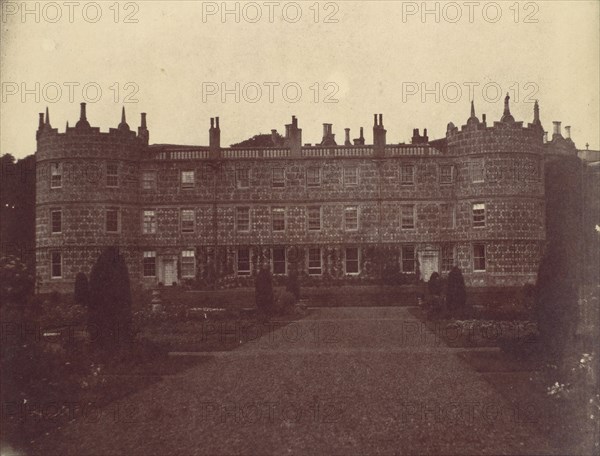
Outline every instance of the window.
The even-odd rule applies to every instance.
[[[282,275],[286,274],[286,254],[285,247],[274,247],[272,250],[273,274],[278,274]]]
[[[236,230],[239,232],[248,232],[250,229],[250,211],[248,207],[237,207],[236,210]]]
[[[450,245],[442,246],[442,262],[441,269],[444,274],[450,271],[454,265],[454,247]]]
[[[413,185],[414,183],[414,166],[412,165],[402,165],[400,169],[401,170],[400,181],[401,185]]]
[[[272,231],[285,231],[285,208],[279,207],[273,207],[272,210]]]
[[[107,162],[106,185],[109,187],[118,187],[118,164],[113,162],[109,162],[108,164]]]
[[[154,171],[146,171],[148,172],[143,172],[142,177],[142,188],[145,190],[152,190],[156,189],[157,185],[157,173]]]
[[[249,187],[249,178],[250,170],[247,168],[241,168],[236,170],[236,174],[237,188],[243,189]]]
[[[61,252],[51,252],[51,277],[54,278],[61,278],[62,276],[62,256]]]
[[[401,258],[402,272],[410,273],[414,273],[416,268],[415,269],[416,264],[415,257],[415,247],[412,245],[406,245],[402,247],[401,254]]]
[[[452,165],[441,165],[440,168],[440,183],[445,184],[452,183],[454,178],[454,170]]]
[[[473,271],[486,271],[486,250],[484,244],[473,244]]]
[[[272,187],[275,188],[281,188],[285,187],[285,169],[283,168],[273,168],[272,173]]]
[[[355,247],[350,248],[345,248],[345,262],[346,274],[359,274],[359,249]]]
[[[471,180],[473,183],[484,182],[484,163],[483,159],[476,159],[470,163]]]
[[[143,251],[143,277],[156,277],[156,251]]]
[[[454,228],[455,224],[455,212],[454,205],[445,203],[440,205],[440,225],[442,229],[450,229]]]
[[[415,229],[415,204],[405,204],[401,206],[401,229],[405,230],[406,229]]]
[[[55,210],[51,211],[51,232],[54,233],[61,233],[62,231],[62,211],[60,210]]]
[[[106,232],[119,232],[119,210],[115,208],[110,208],[106,210]]]
[[[193,233],[195,229],[195,211],[192,209],[181,209],[181,233]]]
[[[191,278],[195,277],[195,254],[194,250],[183,250],[181,257],[181,278]]]
[[[308,275],[318,275],[322,274],[322,263],[321,248],[310,248],[308,252]]]
[[[62,167],[61,163],[58,163],[54,162],[56,163],[51,163],[51,185],[50,183],[51,188],[61,188],[62,186]]]
[[[156,233],[157,223],[156,214],[155,210],[143,210],[143,234],[152,234]]]
[[[320,168],[316,167],[308,167],[307,170],[306,179],[306,183],[308,187],[316,187],[320,186],[321,182],[321,177]]]
[[[347,185],[357,185],[358,183],[358,168],[355,166],[346,166],[348,167],[344,167],[344,172],[343,176],[344,184]]]
[[[308,231],[319,231],[321,228],[321,206],[312,206],[307,208],[308,216]]]
[[[344,212],[344,222],[346,231],[354,231],[358,230],[358,208],[355,206],[346,206]]]
[[[250,266],[250,248],[239,248],[237,251],[237,275],[250,275],[251,271]]]
[[[472,207],[473,219],[473,228],[481,228],[486,226],[486,209],[484,203],[474,203]]]
[[[192,170],[188,170],[186,171],[181,171],[181,188],[184,189],[190,189],[194,188],[195,184],[195,172]]]

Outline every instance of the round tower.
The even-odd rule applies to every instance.
[[[142,113],[142,123],[137,135],[126,122],[124,107],[118,127],[105,132],[91,126],[87,119],[85,103],[81,103],[80,117],[74,128],[67,125],[65,132],[61,133],[51,126],[48,112],[39,116],[39,126],[36,136],[37,141],[36,162],[36,279],[38,292],[56,291],[71,292],[76,274],[82,272],[89,274],[100,252],[108,246],[121,245],[129,247],[121,250],[131,267],[133,254],[130,250],[136,243],[140,229],[139,211],[136,206],[139,192],[138,173],[139,161],[148,143],[148,130]]]
[[[524,127],[522,122],[516,122],[510,112],[509,98],[507,93],[502,118],[488,127],[484,113],[482,122],[476,117],[474,104],[471,108],[471,114],[466,124],[459,129],[450,124],[446,136],[449,154],[455,156],[457,171],[456,194],[456,237],[457,263],[464,273],[466,282],[474,286],[520,286],[534,281],[545,238],[544,178],[543,174],[543,139],[544,131],[539,118],[539,106],[535,104],[533,122]]]

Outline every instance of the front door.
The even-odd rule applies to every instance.
[[[171,286],[175,282],[177,282],[177,277],[175,260],[169,259],[163,259],[163,282],[165,286]]]
[[[419,252],[419,262],[421,277],[423,281],[427,282],[433,272],[439,272],[439,251],[433,250],[427,250]]]

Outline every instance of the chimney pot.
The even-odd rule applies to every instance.
[[[147,128],[146,119],[146,113],[141,113],[141,128]]]
[[[216,124],[216,128],[219,129],[219,117],[216,117],[215,120]]]
[[[482,114],[482,122],[485,123],[486,121],[486,114]]]
[[[42,129],[44,124],[44,113],[39,113],[39,129]]]
[[[571,138],[571,126],[565,126],[566,138],[569,139]]]
[[[80,120],[87,120],[86,117],[86,104],[87,103],[83,102],[81,103],[80,104]]]
[[[377,120],[377,114],[374,114],[374,126],[377,126],[378,125]]]
[[[210,125],[211,129],[214,128],[214,118],[210,118]]]
[[[381,114],[379,114],[379,125],[383,127],[383,115]]]

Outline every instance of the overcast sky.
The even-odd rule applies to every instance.
[[[470,7],[468,2],[427,2],[430,13],[422,17],[422,2],[285,2],[227,3],[232,13],[222,17],[222,2],[167,1],[110,2],[80,2],[71,12],[68,3],[28,2],[29,13],[23,16],[22,2],[2,2],[1,69],[2,91],[0,152],[22,157],[34,152],[38,113],[49,107],[52,126],[63,132],[67,121],[73,126],[79,116],[79,102],[88,100],[88,120],[103,131],[118,125],[122,106],[126,107],[128,124],[137,130],[140,112],[147,112],[151,143],[207,145],[210,117],[220,116],[223,146],[275,129],[283,133],[293,114],[298,117],[304,143],[320,142],[323,122],[331,123],[339,143],[343,142],[344,128],[351,128],[351,138],[357,137],[359,127],[364,126],[367,143],[372,143],[373,113],[383,113],[388,143],[409,142],[413,128],[428,128],[430,139],[444,136],[448,121],[462,126],[469,115],[471,85],[478,117],[485,112],[489,123],[502,115],[504,92],[510,92],[512,113],[516,120],[532,121],[534,99],[539,99],[543,126],[551,132],[554,119],[572,126],[572,137],[579,148],[599,149],[599,1],[481,2]],[[230,90],[223,100],[222,88]]]

